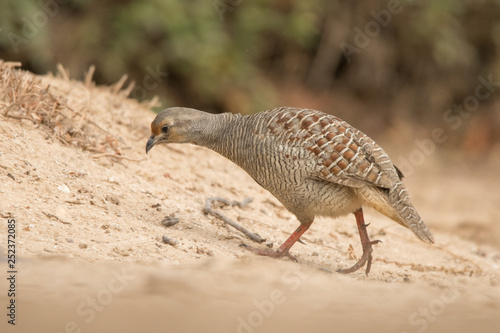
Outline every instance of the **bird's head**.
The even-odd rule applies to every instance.
[[[151,135],[146,146],[146,154],[157,144],[178,143],[196,143],[197,134],[199,133],[203,123],[203,119],[210,115],[206,113],[194,109],[178,107],[172,107],[164,110],[158,114],[151,124]]]

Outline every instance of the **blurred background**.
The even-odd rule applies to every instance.
[[[177,105],[192,107],[212,112],[228,112],[249,114],[282,105],[316,108],[339,116],[372,136],[383,135],[406,142],[414,137],[427,138],[443,146],[476,156],[487,157],[499,151],[500,125],[500,0],[431,1],[381,0],[336,1],[332,0],[208,0],[200,1],[156,0],[18,0],[0,2],[0,59],[22,62],[23,68],[39,74],[55,72],[58,62],[68,69],[73,78],[82,79],[91,64],[96,66],[94,80],[99,84],[112,84],[126,74],[136,85],[130,96],[140,100],[160,96],[161,108]]]

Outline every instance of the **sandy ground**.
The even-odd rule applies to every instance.
[[[346,276],[335,273],[336,269],[350,266],[361,253],[354,217],[349,216],[335,220],[318,218],[302,239],[308,245],[296,244],[292,250],[299,262],[257,257],[238,246],[243,242],[252,243],[244,235],[215,218],[202,213],[206,197],[219,196],[232,200],[255,199],[246,207],[216,207],[219,211],[263,237],[276,248],[298,225],[297,220],[237,166],[208,150],[188,145],[158,146],[146,157],[144,150],[154,113],[110,89],[59,78],[43,77],[52,93],[67,98],[69,106],[86,104],[80,111],[120,142],[125,159],[102,156],[59,141],[50,131],[29,121],[0,116],[0,242],[2,274],[0,285],[0,332],[388,332],[498,332],[500,325],[500,244],[498,163],[493,159],[477,164],[452,163],[432,155],[406,179],[416,206],[434,234],[437,243],[432,247],[421,242],[409,231],[370,210],[367,215],[370,236],[384,242],[375,247],[372,271],[367,277],[362,270]],[[7,222],[11,217],[16,219],[16,326],[8,325]],[[166,216],[179,218],[180,222],[168,228],[160,223]],[[390,139],[381,142],[394,158],[399,152],[391,149]],[[161,240],[165,234],[176,245],[168,245]]]

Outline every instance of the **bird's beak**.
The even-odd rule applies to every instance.
[[[151,135],[147,142],[146,147],[146,154],[152,149],[156,142],[156,137],[153,135]]]

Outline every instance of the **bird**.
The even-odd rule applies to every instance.
[[[364,133],[337,117],[317,110],[304,108],[280,107],[249,115],[226,113],[214,114],[185,107],[170,107],[159,113],[151,123],[151,134],[146,145],[146,154],[158,144],[187,143],[208,148],[230,160],[247,172],[255,181],[279,200],[285,208],[297,217],[300,225],[277,250],[263,249],[241,244],[254,254],[276,258],[285,257],[298,261],[290,252],[291,248],[309,228],[317,216],[336,218],[354,213],[363,251],[359,260],[352,267],[336,270],[341,273],[351,273],[365,266],[367,276],[371,269],[373,246],[381,241],[369,239],[362,207],[370,207],[410,230],[425,243],[434,243],[433,236],[411,202],[408,191],[403,182],[403,174],[393,163],[382,147]]]

